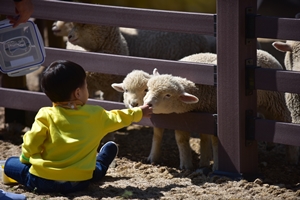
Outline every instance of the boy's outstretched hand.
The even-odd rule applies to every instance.
[[[151,117],[152,111],[152,107],[151,107],[148,105],[144,105],[139,107],[141,108],[143,113],[143,117],[147,117],[147,118]]]

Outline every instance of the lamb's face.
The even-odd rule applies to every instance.
[[[286,69],[291,70],[300,71],[300,41],[289,41],[289,40],[285,42],[274,42],[273,45],[276,49],[282,52],[284,52],[286,53],[285,58],[285,65]]]
[[[71,22],[57,21],[53,23],[52,30],[54,35],[59,36],[68,36],[69,32],[72,30],[73,24]]]
[[[190,111],[187,105],[188,104],[198,103],[198,98],[186,92],[185,92],[184,88],[175,78],[170,75],[157,75],[159,76],[154,76],[149,80],[147,85],[149,90],[144,98],[144,104],[151,105],[153,110],[153,113],[158,114],[163,114],[178,113]]]
[[[143,99],[147,92],[147,85],[146,83],[144,84],[139,86],[135,88],[131,87],[133,88],[128,87],[127,89],[125,86],[123,96],[124,100],[123,101],[125,105],[127,108],[131,108],[143,105]]]
[[[107,31],[105,26],[100,26],[91,24],[73,23],[73,27],[71,31],[69,32],[68,39],[73,45],[77,45],[80,46],[89,51],[95,51],[98,49],[99,45],[101,46],[104,41],[108,31]]]
[[[85,31],[84,30],[84,26],[85,28],[86,24],[74,23],[73,22],[73,27],[71,31],[69,32],[68,37],[68,41],[72,43],[74,45],[78,45],[82,43],[82,41],[79,41],[83,39],[81,37],[80,39],[81,32]]]
[[[143,105],[143,99],[147,92],[148,91],[147,84],[151,76],[147,73],[142,71],[143,70],[134,70],[134,71],[128,74],[125,78],[122,83],[116,83],[112,84],[112,87],[116,90],[120,92],[123,92],[123,101],[125,105],[127,108],[131,108]]]
[[[287,45],[288,43],[292,48],[292,52],[287,52],[285,58],[285,65],[288,65],[290,69],[297,71],[300,71],[300,41],[287,41]],[[291,54],[293,55],[290,55]]]

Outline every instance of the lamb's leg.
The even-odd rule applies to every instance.
[[[210,135],[211,139],[211,141],[213,152],[213,160],[214,162],[212,170],[214,171],[218,169],[218,138],[216,136]]]
[[[287,145],[286,148],[286,154],[287,158],[286,158],[288,163],[291,164],[296,165],[298,164],[299,156],[299,148],[300,147],[296,146]]]
[[[266,119],[270,119],[283,122],[299,124],[300,122],[300,109],[297,103],[300,99],[300,94],[288,93],[283,94],[279,92],[272,92],[268,91],[266,92],[258,91],[258,97],[265,95],[269,98],[259,98],[258,104],[258,108],[257,110],[264,115]],[[296,165],[299,161],[299,147],[295,146],[287,145],[286,148],[286,159],[289,164],[294,164]],[[269,101],[262,101],[266,99]],[[277,103],[272,103],[271,99],[272,101]]]
[[[179,150],[180,162],[180,168],[183,169],[193,169],[192,158],[190,143],[189,144],[190,137],[190,133],[185,131],[175,130],[175,136],[177,144]]]
[[[211,166],[210,165],[210,163],[212,156],[212,146],[211,135],[205,134],[200,134],[200,153],[201,157],[200,162],[200,168],[207,167]]]
[[[291,113],[292,121],[293,122],[291,123],[300,124],[300,109],[298,103],[294,103],[297,102],[299,102],[300,98],[300,95],[298,94],[290,93],[286,93],[285,96],[287,103],[287,105]],[[299,161],[299,147],[297,146],[292,146],[290,145],[286,147],[286,155],[287,161],[290,165],[291,164],[297,165]]]
[[[161,141],[162,141],[163,133],[164,129],[163,128],[153,127],[153,132],[152,145],[150,155],[148,157],[147,161],[153,164],[153,163],[157,163],[159,161],[160,157]]]

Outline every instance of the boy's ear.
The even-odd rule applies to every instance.
[[[79,99],[80,97],[80,88],[77,88],[74,92],[74,97],[75,95],[76,99]]]

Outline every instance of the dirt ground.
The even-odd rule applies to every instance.
[[[39,194],[27,191],[23,186],[17,184],[9,185],[4,185],[1,181],[0,188],[12,192],[25,194],[28,199],[34,199],[43,200],[47,199],[60,200],[70,199],[79,200],[85,199],[89,200],[100,199],[197,199],[223,199],[228,199],[232,200],[241,199],[271,199],[276,200],[287,199],[291,200],[300,199],[300,165],[295,166],[287,165],[284,161],[284,146],[278,145],[271,149],[266,149],[264,145],[259,145],[259,169],[262,176],[253,181],[241,180],[232,180],[229,178],[202,174],[196,167],[200,159],[199,150],[199,138],[191,138],[190,143],[193,151],[195,170],[182,170],[178,169],[179,163],[178,150],[176,144],[173,131],[167,130],[163,137],[162,152],[162,157],[160,165],[155,165],[147,164],[145,161],[150,151],[152,138],[152,128],[135,125],[115,132],[115,141],[119,146],[119,153],[115,161],[115,165],[109,168],[107,175],[101,181],[94,183],[88,187],[88,189],[67,195],[55,194]],[[4,160],[11,156],[18,156],[20,153],[20,148],[24,131],[20,132],[8,132],[5,128],[3,116],[3,108],[0,108],[0,160]]]

